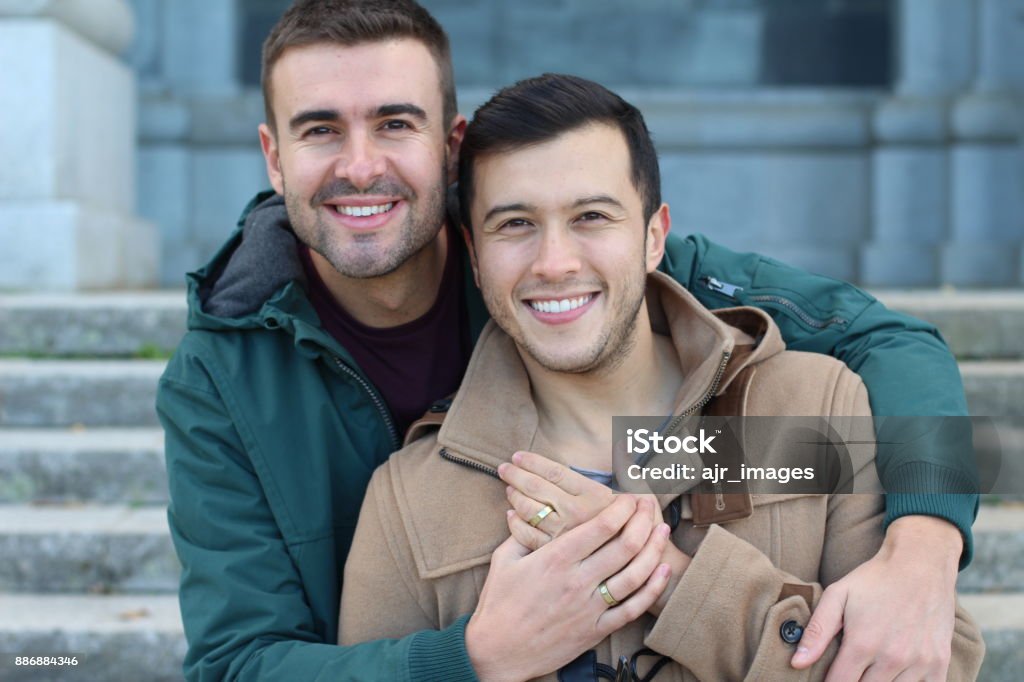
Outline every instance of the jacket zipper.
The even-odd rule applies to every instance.
[[[822,329],[834,324],[838,324],[845,325],[847,321],[843,318],[834,316],[826,320],[820,320],[812,317],[804,311],[792,301],[784,297],[773,295],[752,295],[747,298],[752,301],[776,303],[789,309],[801,319],[807,325],[815,328]]]
[[[743,291],[743,287],[721,281],[716,278],[708,276],[704,276],[699,279],[709,289],[721,293],[725,296],[736,299],[736,291]]]
[[[720,383],[727,365],[731,357],[731,351],[723,351],[721,360],[714,377],[708,388],[699,400],[671,420],[662,431],[664,433],[669,433],[674,430],[681,420],[686,418],[694,414],[705,406],[712,398]],[[642,467],[655,453],[651,453],[636,462]]]
[[[673,430],[681,420],[694,414],[706,405],[711,399],[721,381],[723,375],[727,365],[731,357],[731,351],[723,351],[721,360],[715,375],[708,389],[699,400],[690,407],[675,417],[664,430],[667,433]]]
[[[462,458],[451,454],[446,448],[442,447],[440,450],[441,457],[449,461],[469,467],[485,473],[495,478],[500,478],[496,469],[487,466],[474,461]]]
[[[746,300],[751,301],[772,303],[783,306],[791,311],[802,321],[809,326],[818,329],[823,329],[833,324],[846,325],[847,319],[838,316],[834,316],[825,320],[821,320],[813,317],[791,300],[780,295],[747,295]],[[704,276],[699,279],[708,289],[724,295],[735,300],[739,300],[736,293],[745,290],[740,286],[720,281],[716,277]]]
[[[711,399],[720,382],[731,355],[730,351],[724,351],[722,360],[711,385],[708,390],[700,400],[688,409],[673,419],[665,430],[666,433],[673,429],[677,425],[680,420],[693,414],[704,407]],[[721,481],[714,482],[715,507],[717,511],[722,511],[726,508]],[[705,417],[702,416],[697,429],[703,429]]]
[[[397,433],[397,429],[379,393],[354,370],[346,365],[336,356],[331,356],[340,370],[355,380],[367,393],[383,419],[388,429],[392,442],[393,450],[397,450],[402,446]]]

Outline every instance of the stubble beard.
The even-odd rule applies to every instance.
[[[395,271],[434,240],[445,222],[445,210],[446,184],[443,163],[438,185],[425,197],[419,198],[411,188],[397,181],[381,180],[362,192],[346,181],[340,179],[323,187],[307,202],[295,193],[289,192],[287,183],[282,179],[286,208],[293,231],[299,240],[326,259],[337,272],[346,277],[356,279],[366,279],[385,276]],[[408,205],[407,213],[392,245],[381,244],[381,236],[375,232],[352,235],[353,239],[348,243],[336,238],[338,229],[323,212],[332,210],[324,207],[323,202],[329,199],[356,196],[362,194],[399,195]],[[414,210],[414,204],[419,204],[418,210]]]
[[[612,372],[621,365],[637,345],[637,321],[644,298],[646,286],[646,273],[643,269],[639,279],[628,284],[618,305],[612,313],[613,321],[594,342],[572,357],[550,357],[539,344],[533,343],[524,333],[520,325],[516,323],[514,313],[502,307],[499,297],[486,286],[481,290],[485,304],[498,326],[512,338],[521,353],[526,353],[539,365],[547,371],[571,374],[606,374]]]

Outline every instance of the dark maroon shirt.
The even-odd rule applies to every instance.
[[[299,253],[308,281],[307,293],[324,329],[346,349],[381,394],[389,407],[400,437],[427,410],[433,401],[453,393],[459,386],[472,350],[469,340],[468,319],[463,293],[462,255],[456,232],[446,227],[449,239],[445,267],[437,298],[431,309],[418,319],[396,327],[384,328],[369,327],[356,320],[337,303],[315,269],[307,246],[300,243]]]

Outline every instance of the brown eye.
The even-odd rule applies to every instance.
[[[505,232],[511,231],[516,232],[522,231],[532,226],[527,220],[520,218],[514,218],[509,220],[508,220],[501,224],[498,229]]]

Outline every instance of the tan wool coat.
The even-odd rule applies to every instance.
[[[507,538],[505,484],[496,477],[496,467],[518,450],[532,450],[538,423],[527,374],[513,341],[491,322],[478,342],[463,383],[439,431],[433,430],[398,452],[375,472],[367,493],[344,574],[339,635],[341,644],[404,636],[419,630],[443,627],[474,610],[485,580],[492,551]],[[655,680],[822,680],[839,647],[833,642],[821,661],[807,672],[788,666],[795,647],[782,639],[779,628],[790,619],[804,626],[825,588],[877,553],[883,539],[884,499],[878,494],[806,495],[751,495],[752,514],[720,524],[694,525],[692,495],[683,494],[681,520],[671,540],[693,559],[658,618],[647,614],[596,646],[598,661],[614,666],[620,655],[630,656],[645,646],[674,660]],[[672,337],[685,378],[677,413],[726,390],[739,372],[750,367],[741,413],[752,416],[870,416],[868,397],[859,377],[834,358],[785,350],[779,331],[767,314],[746,307],[711,313],[675,282],[657,273],[648,278],[647,303],[653,330]],[[958,605],[949,680],[975,679],[985,649],[977,625]],[[863,475],[873,476],[873,446],[863,445],[852,457]],[[679,495],[659,495],[663,507]],[[556,452],[539,453],[562,462]],[[556,670],[542,679],[556,680]]]

